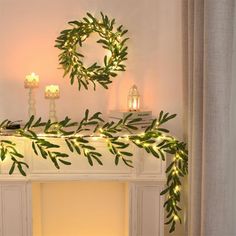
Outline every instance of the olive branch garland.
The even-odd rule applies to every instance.
[[[68,24],[73,28],[61,31],[59,36],[57,37],[55,46],[62,51],[59,55],[59,63],[64,71],[64,77],[69,74],[71,86],[76,79],[78,83],[78,89],[84,88],[87,90],[90,84],[92,84],[95,91],[97,83],[106,89],[108,89],[108,85],[113,82],[110,77],[117,77],[117,72],[124,71],[126,66],[122,63],[127,59],[127,50],[128,48],[125,43],[129,39],[123,37],[129,30],[123,29],[123,25],[121,25],[115,29],[115,19],[110,20],[108,17],[101,12],[101,19],[97,19],[89,13],[80,21],[70,21]],[[95,31],[101,38],[96,42],[102,45],[103,48],[109,51],[111,55],[103,57],[104,65],[98,65],[96,62],[86,68],[83,63],[84,56],[79,49],[82,48],[84,41]]]
[[[169,232],[174,232],[177,221],[181,223],[180,211],[181,185],[181,179],[188,174],[188,154],[185,143],[177,140],[174,136],[168,135],[169,131],[162,125],[174,118],[176,114],[170,115],[161,111],[158,118],[153,120],[151,125],[141,134],[136,133],[137,129],[137,123],[143,119],[139,118],[131,119],[131,113],[117,122],[105,122],[101,117],[101,113],[98,112],[90,116],[88,110],[86,110],[84,117],[79,123],[71,121],[68,117],[59,122],[52,122],[49,120],[45,122],[32,116],[23,128],[17,130],[16,135],[29,139],[33,150],[36,155],[45,159],[50,159],[56,168],[59,169],[61,164],[66,165],[72,165],[68,159],[69,155],[60,151],[60,146],[53,143],[53,138],[62,138],[65,142],[69,151],[85,157],[90,165],[93,166],[95,162],[100,165],[103,165],[101,158],[102,154],[94,146],[92,142],[99,138],[103,139],[106,143],[107,148],[114,157],[114,162],[117,166],[121,161],[127,166],[132,167],[132,158],[133,154],[128,150],[130,143],[144,150],[155,157],[164,161],[166,158],[166,154],[173,157],[169,165],[166,170],[167,178],[166,188],[160,193],[167,196],[164,205],[167,215],[167,224],[171,226]],[[17,144],[9,140],[0,140],[0,158],[2,162],[8,157],[12,160],[12,165],[8,174],[13,174],[16,167],[23,176],[26,176],[26,169],[30,168],[24,160],[24,156],[17,150]],[[4,136],[4,130],[12,121],[6,120],[0,124],[0,131]],[[38,127],[44,131],[40,135],[36,132]],[[126,134],[121,134],[124,130]]]

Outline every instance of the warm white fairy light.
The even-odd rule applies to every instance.
[[[176,185],[178,186],[175,186],[174,191],[174,193],[178,193],[180,190],[180,186]]]
[[[136,145],[137,144],[141,144],[141,141],[139,140],[135,140]]]
[[[174,215],[174,221],[180,220],[178,219],[180,218],[176,215]]]
[[[173,160],[176,161],[181,159],[181,157],[178,153],[174,156]]]
[[[97,136],[93,136],[91,137],[93,141],[96,141],[101,137]]]
[[[179,172],[178,171],[176,166],[174,166],[173,169],[172,175],[178,175]]]
[[[79,146],[79,142],[77,140],[73,140],[74,145],[78,147]]]

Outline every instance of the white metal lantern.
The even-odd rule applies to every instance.
[[[128,98],[128,110],[131,111],[139,111],[140,109],[140,96],[136,85],[134,85],[130,88]]]

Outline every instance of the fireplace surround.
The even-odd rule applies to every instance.
[[[30,142],[23,138],[18,138],[14,137],[14,142],[20,145],[21,151],[24,155],[30,168],[29,169],[25,178],[18,173],[9,176],[8,172],[10,163],[4,162],[1,167],[0,188],[0,235],[5,236],[55,236],[53,235],[33,235],[33,206],[32,202],[34,198],[35,191],[31,191],[35,184],[54,183],[58,184],[68,182],[75,182],[87,183],[96,182],[96,184],[107,182],[108,183],[125,183],[127,205],[126,209],[128,214],[127,221],[127,232],[119,236],[162,236],[164,233],[164,222],[163,200],[160,194],[164,186],[166,180],[165,171],[165,162],[147,154],[142,150],[132,147],[134,155],[133,160],[134,164],[134,168],[130,168],[122,164],[115,166],[113,157],[107,150],[103,142],[97,141],[93,143],[102,154],[103,166],[96,166],[91,167],[83,156],[77,156],[73,154],[69,157],[72,164],[71,166],[63,166],[57,171],[49,160],[43,160],[36,156],[30,146]],[[57,141],[63,150],[66,148],[59,138]]]

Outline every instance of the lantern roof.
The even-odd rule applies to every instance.
[[[130,88],[129,93],[129,95],[134,96],[139,96],[139,94],[138,89],[136,85],[134,85]]]

